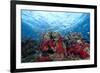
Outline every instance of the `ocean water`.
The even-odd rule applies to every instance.
[[[25,9],[21,10],[21,36],[22,40],[25,40],[30,38],[36,40],[40,40],[42,37],[44,33],[49,32],[59,32],[63,38],[65,34],[66,35],[70,32],[81,32],[82,35],[84,39],[88,40],[89,42],[89,34],[87,33],[90,33],[90,13],[74,12],[67,12],[51,11],[41,11],[27,10],[23,10]]]

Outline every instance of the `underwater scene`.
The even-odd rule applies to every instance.
[[[22,63],[31,62],[40,62],[64,61],[81,60],[86,60],[90,59],[90,13],[75,12],[59,11],[46,11],[32,10],[28,10],[22,9],[21,12],[21,61]]]

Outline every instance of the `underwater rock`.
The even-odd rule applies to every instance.
[[[32,57],[34,58],[34,57],[36,57],[36,53],[37,53],[37,51],[39,51],[38,49],[39,49],[39,45],[37,41],[31,39],[28,39],[21,42],[21,57],[22,57],[22,62],[24,58],[26,61],[30,61]],[[32,57],[29,56],[33,55]],[[28,60],[26,60],[27,58]],[[34,55],[35,55],[35,56]],[[29,57],[29,58],[28,58]]]

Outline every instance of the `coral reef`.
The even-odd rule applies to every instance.
[[[60,33],[56,32],[46,32],[43,36],[42,34],[41,40],[36,40],[30,39],[30,38],[26,40],[22,40],[21,45],[21,60],[22,58],[21,62],[38,62],[53,61],[62,61],[67,60],[65,61],[70,60],[78,60],[89,59],[90,57],[90,46],[89,42],[88,42],[83,38],[81,33],[79,32],[73,32],[66,34],[63,38],[62,35]]]

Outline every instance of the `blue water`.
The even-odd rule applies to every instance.
[[[71,32],[81,32],[83,36],[84,39],[89,40],[89,37],[88,32],[90,32],[90,13],[73,12],[60,12],[46,11],[42,11],[26,10],[21,10],[21,35],[22,39],[26,39],[30,38],[38,40],[39,39],[43,36],[43,33],[50,31],[54,31],[58,32],[63,36],[68,33]]]

